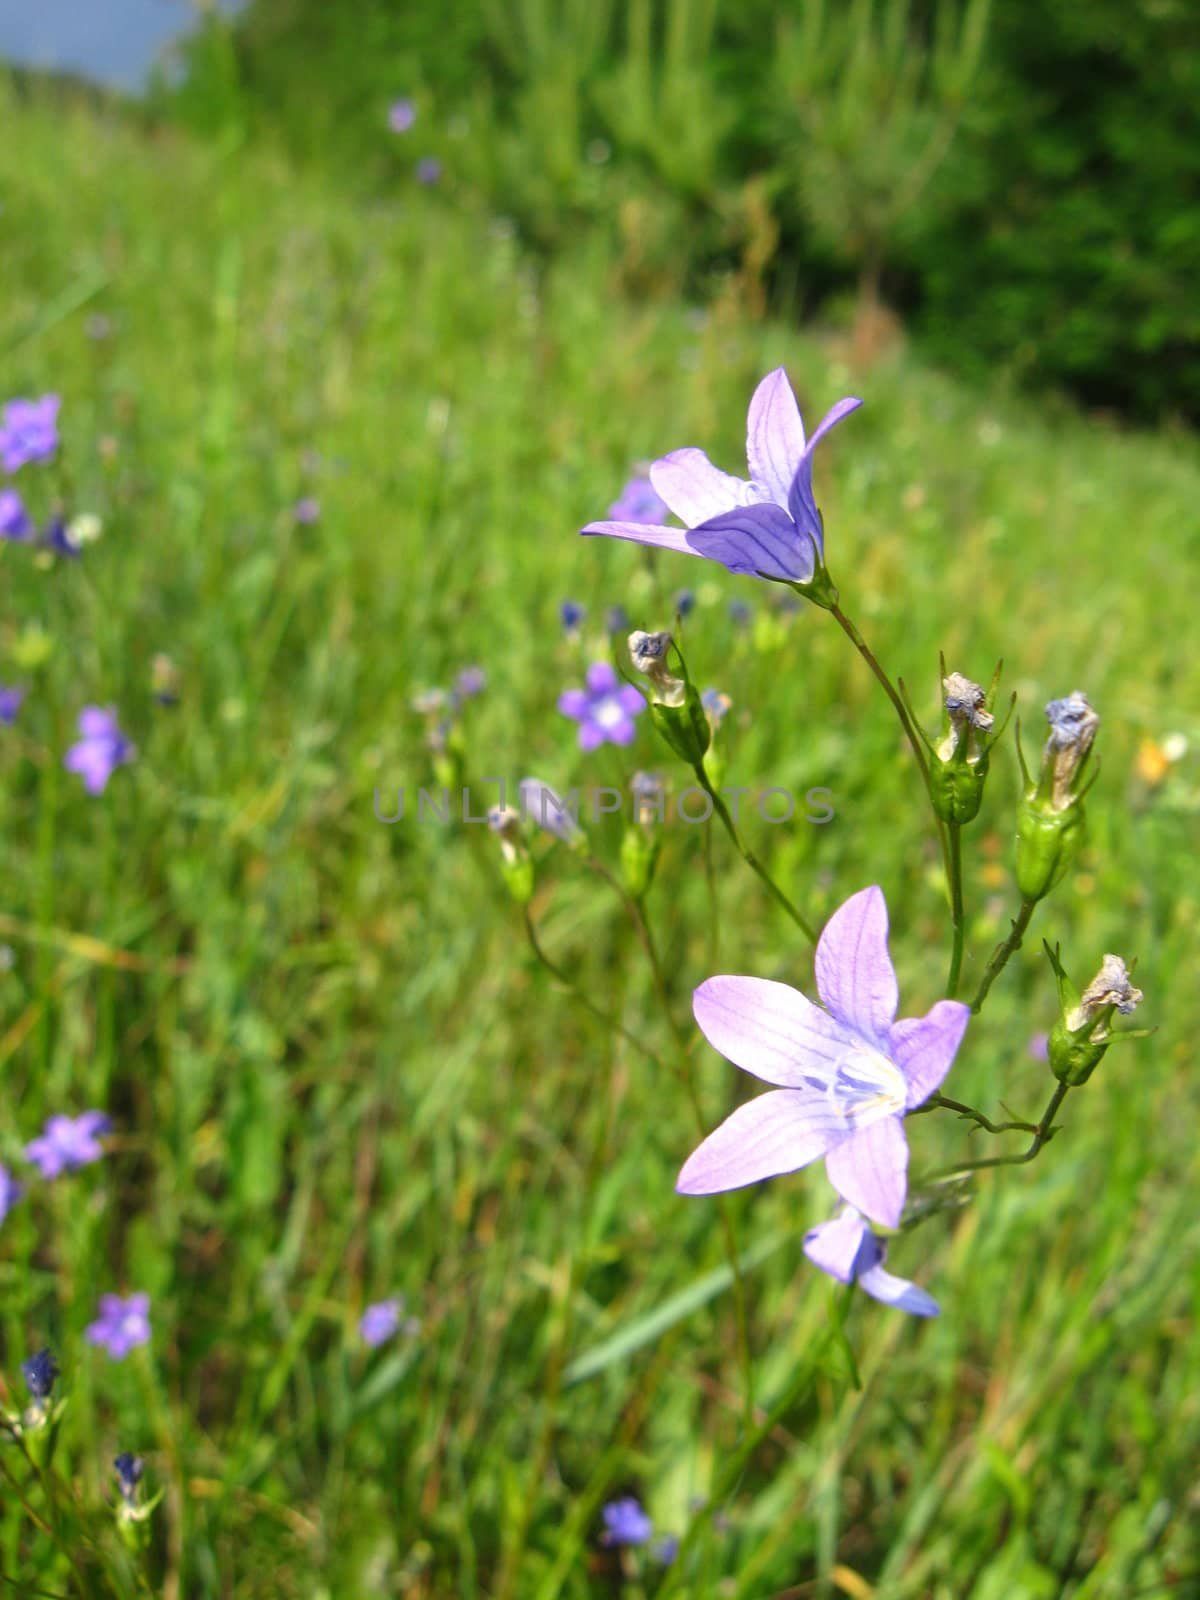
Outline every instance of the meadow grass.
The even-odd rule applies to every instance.
[[[117,1129],[104,1162],[31,1191],[0,1228],[2,1370],[14,1403],[22,1358],[49,1343],[69,1397],[56,1457],[83,1509],[74,1562],[3,1497],[0,1574],[17,1593],[145,1593],[109,1530],[111,1456],[136,1449],[163,1489],[145,1581],[164,1596],[642,1597],[1122,1597],[1199,1593],[1200,1376],[1195,1057],[1200,668],[1193,650],[1200,459],[1191,435],[1134,434],[1055,405],[958,387],[897,351],[852,374],[839,339],[748,318],[729,296],[708,309],[622,299],[609,241],[587,236],[551,267],[531,267],[506,228],[448,185],[365,207],[263,150],[196,146],[126,116],[3,93],[2,394],[63,394],[61,464],[21,473],[30,501],[54,491],[105,521],[100,544],[46,571],[20,546],[0,545],[0,680],[29,682],[27,706],[0,739],[0,935],[14,954],[0,981],[0,1157],[12,1168],[49,1113],[103,1107]],[[1056,1014],[1043,934],[1082,983],[1109,948],[1136,958],[1154,1039],[1112,1051],[1036,1164],[980,1176],[963,1201],[896,1243],[894,1264],[938,1295],[944,1315],[925,1326],[856,1297],[834,1339],[841,1301],[800,1256],[802,1231],[829,1211],[819,1170],[733,1196],[760,1407],[806,1371],[811,1378],[697,1540],[686,1572],[601,1547],[600,1506],[636,1492],[661,1531],[682,1534],[743,1437],[745,1396],[716,1202],[676,1197],[672,1181],[697,1137],[654,988],[619,900],[562,847],[542,841],[533,913],[551,959],[669,1063],[662,1072],[596,1022],[531,957],[486,829],[417,823],[415,787],[436,784],[413,695],[479,663],[490,684],[466,712],[469,772],[601,784],[668,761],[644,718],[634,750],[581,758],[554,701],[607,646],[600,620],[618,602],[645,628],[669,625],[674,590],[697,590],[683,638],[693,674],[734,699],[723,732],[730,782],[832,790],[833,823],[745,829],[788,891],[817,920],[867,882],[886,888],[905,1014],[944,993],[948,923],[941,864],[910,757],[880,691],[828,617],[714,567],[575,536],[610,504],[635,463],[691,441],[736,470],[752,384],[782,362],[811,417],[847,391],[867,399],[817,462],[830,564],[850,613],[933,722],[938,657],[982,680],[1002,655],[1033,754],[1049,696],[1086,688],[1104,719],[1089,843],[971,1029],[947,1089],[993,1114],[1038,1115],[1051,1085],[1026,1045]],[[811,983],[811,951],[717,834],[711,840],[720,939],[710,938],[704,828],[672,827],[648,907],[709,1127],[747,1088],[691,1026],[689,992],[715,969]],[[1017,906],[1010,865],[1017,771],[1007,744],[966,844],[968,991]],[[140,753],[96,800],[61,765],[79,709],[113,703]],[[153,1343],[117,1364],[82,1340],[102,1291],[150,1293]],[[992,1150],[943,1113],[912,1125],[917,1169]],[[398,1292],[422,1330],[371,1353],[355,1333],[362,1306]],[[154,701],[150,663],[165,651],[180,670],[178,706]],[[556,606],[568,596],[590,608],[579,642],[563,638]],[[1173,732],[1193,748],[1164,775],[1146,749]],[[387,828],[373,808],[404,786],[410,815]],[[595,828],[595,852],[612,864],[619,833]],[[304,494],[321,501],[315,525],[291,516]],[[746,629],[727,615],[735,595],[754,607]]]

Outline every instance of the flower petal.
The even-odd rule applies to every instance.
[[[816,982],[821,999],[837,1019],[887,1053],[898,1000],[898,984],[888,951],[888,911],[882,890],[876,885],[853,894],[830,918],[821,935],[815,955]]]
[[[827,1176],[844,1200],[878,1223],[888,1227],[897,1227],[903,1210],[907,1186],[908,1147],[902,1120],[899,1116],[886,1116],[861,1128],[829,1153],[826,1160]]]
[[[970,1019],[970,1008],[962,1002],[943,1000],[936,1003],[924,1018],[906,1018],[896,1023],[891,1030],[891,1057],[904,1075],[908,1085],[907,1106],[911,1109],[923,1103],[942,1083],[954,1059]]]
[[[745,503],[749,490],[747,482],[717,468],[702,449],[686,447],[672,452],[651,464],[649,475],[653,488],[673,513],[690,528]]]
[[[880,1262],[859,1273],[857,1281],[863,1290],[881,1302],[914,1315],[924,1317],[932,1317],[940,1315],[940,1309],[936,1301],[917,1285],[888,1273]]]
[[[588,666],[586,677],[587,688],[593,696],[611,693],[617,688],[618,680],[615,669],[609,661],[597,661]]]
[[[862,405],[861,399],[845,398],[836,403],[822,420],[808,442],[789,489],[786,505],[797,526],[811,533],[823,557],[823,527],[815,502],[812,481],[812,460],[816,445],[838,422]]]
[[[589,695],[583,689],[571,689],[563,692],[558,699],[557,708],[560,713],[572,719],[579,720],[587,715],[590,705]]]
[[[786,511],[771,503],[758,503],[730,510],[695,527],[685,536],[689,545],[699,553],[724,565],[735,574],[760,575],[770,578],[803,582],[811,581],[815,570],[815,551],[813,541],[806,531],[798,529]]]
[[[620,521],[602,521],[589,524],[580,531],[584,535],[599,535],[631,541],[650,546],[670,549],[684,554],[700,554],[686,544],[686,534],[682,529]]]
[[[630,716],[640,715],[645,709],[645,698],[637,688],[630,684],[622,684],[617,693],[617,699],[622,709]]]
[[[693,1010],[697,1022],[711,1044],[738,1067],[771,1084],[787,1088],[809,1088],[824,1094],[835,1079],[840,1061],[857,1042],[849,1031],[788,984],[752,977],[726,975],[709,978],[693,992]]]
[[[747,421],[747,458],[751,479],[769,494],[774,503],[785,509],[789,506],[789,491],[804,454],[806,441],[801,417],[795,396],[784,369],[780,367],[771,372],[759,383],[750,402]]]
[[[824,1096],[814,1091],[780,1089],[761,1095],[734,1111],[690,1156],[677,1179],[676,1191],[685,1194],[708,1194],[734,1189],[801,1168],[827,1152],[835,1144],[846,1137],[844,1121]]]
[[[804,1237],[802,1248],[809,1260],[821,1270],[843,1283],[850,1283],[858,1272],[876,1263],[880,1256],[879,1248],[859,1212],[853,1207],[846,1207],[838,1216],[808,1231]]]

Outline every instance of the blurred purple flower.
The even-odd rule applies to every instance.
[[[786,984],[751,977],[717,976],[698,986],[693,998],[694,1015],[709,1042],[737,1066],[778,1088],[739,1107],[702,1143],[685,1164],[675,1187],[684,1194],[719,1193],[799,1169],[824,1155],[828,1177],[844,1200],[887,1228],[897,1226],[906,1200],[908,1151],[903,1118],[937,1089],[951,1066],[969,1020],[969,1008],[960,1002],[939,1000],[924,1018],[895,1020],[899,989],[887,946],[888,916],[883,891],[875,885],[852,895],[829,919],[818,943],[815,960],[817,988],[826,1011]]]
[[[28,514],[20,495],[13,488],[0,489],[0,538],[18,542],[27,542],[33,538],[35,531],[34,523]]]
[[[21,1363],[21,1371],[30,1393],[36,1401],[48,1400],[61,1370],[49,1348],[43,1348]]]
[[[673,598],[673,611],[684,619],[694,610],[696,601],[695,592],[689,589],[684,589],[676,592]]]
[[[91,706],[84,709],[77,720],[81,739],[69,749],[63,762],[67,769],[81,776],[89,793],[95,795],[102,793],[114,771],[120,766],[132,762],[137,750],[120,730],[113,710]]]
[[[1048,1047],[1049,1035],[1045,1032],[1034,1033],[1028,1042],[1028,1053],[1035,1061],[1048,1061],[1049,1057]]]
[[[150,1303],[149,1296],[144,1293],[136,1293],[125,1298],[112,1294],[101,1295],[99,1301],[99,1318],[85,1328],[85,1337],[88,1342],[106,1349],[112,1360],[122,1360],[133,1349],[149,1342],[151,1335],[149,1315]]]
[[[117,1477],[122,1499],[128,1504],[132,1505],[136,1498],[138,1486],[144,1474],[144,1464],[141,1458],[129,1452],[122,1452],[113,1459],[113,1468]]]
[[[668,507],[656,491],[649,478],[644,476],[635,476],[624,487],[619,498],[609,508],[609,517],[618,521],[627,521],[645,525],[663,525],[670,513]]]
[[[672,1564],[677,1556],[680,1542],[678,1536],[670,1533],[659,1537],[654,1543],[651,1549],[651,1554],[656,1563],[664,1567]]]
[[[922,1289],[885,1271],[883,1266],[886,1250],[884,1242],[872,1233],[857,1210],[848,1205],[839,1216],[810,1230],[803,1240],[804,1253],[818,1268],[842,1283],[857,1282],[863,1290],[880,1301],[917,1316],[930,1317],[939,1315],[938,1304]]]
[[[587,689],[572,689],[563,693],[557,702],[560,713],[579,723],[578,742],[581,750],[590,751],[607,741],[623,746],[632,743],[636,731],[634,719],[644,710],[645,700],[636,688],[620,682],[612,665],[607,662],[596,662],[587,669]]]
[[[569,845],[583,838],[577,819],[578,797],[574,808],[565,804],[550,786],[536,777],[530,776],[521,780],[519,787],[519,814],[522,819],[529,818],[538,826]]]
[[[23,1152],[26,1160],[37,1166],[43,1178],[49,1180],[102,1158],[105,1152],[98,1141],[100,1135],[109,1132],[112,1126],[110,1118],[99,1110],[90,1110],[74,1118],[59,1113],[46,1120],[41,1136],[26,1145]]]
[[[676,450],[652,464],[649,477],[656,492],[685,526],[685,531],[626,519],[590,523],[582,533],[609,536],[709,558],[727,567],[731,572],[800,583],[810,583],[823,556],[823,527],[812,490],[812,456],[816,445],[843,418],[862,404],[856,397],[838,401],[807,440],[794,393],[783,368],[775,369],[760,382],[750,402],[747,426],[748,482],[718,470],[702,450],[690,447]]]
[[[417,1318],[403,1316],[405,1301],[403,1296],[395,1295],[366,1307],[359,1320],[359,1333],[364,1342],[373,1348],[382,1345],[400,1332],[413,1337],[419,1331],[420,1324]]]
[[[61,556],[73,559],[81,554],[82,547],[72,535],[72,529],[63,516],[54,514],[49,520],[43,533],[41,542],[44,547]]]
[[[23,1193],[23,1186],[15,1180],[4,1165],[0,1163],[0,1223],[6,1217],[20,1199]]]
[[[425,185],[431,185],[437,183],[442,174],[442,163],[435,157],[426,157],[417,162],[415,173],[417,181]]]
[[[392,132],[402,134],[410,130],[416,121],[416,109],[412,100],[406,97],[402,97],[395,100],[389,108],[388,123]]]
[[[4,407],[3,422],[0,426],[0,459],[6,472],[13,473],[28,463],[44,463],[52,458],[58,446],[57,418],[61,403],[58,394],[47,394],[36,400],[17,399],[10,402]]]
[[[605,621],[606,631],[612,634],[627,634],[630,630],[631,625],[629,616],[624,606],[618,604],[611,607],[607,611]]]
[[[738,627],[744,627],[749,624],[752,614],[751,608],[747,602],[739,598],[735,598],[730,601],[728,610],[731,621]]]
[[[27,692],[23,687],[17,686],[7,687],[0,684],[0,725],[9,726],[13,724],[24,700]]]
[[[585,606],[572,600],[565,600],[560,603],[559,609],[560,617],[564,629],[569,632],[577,628],[587,615]]]
[[[471,666],[461,670],[455,679],[454,691],[456,698],[460,701],[475,697],[485,690],[487,682],[487,677],[484,669],[478,666]]]
[[[634,1496],[626,1496],[605,1505],[602,1511],[605,1528],[602,1538],[604,1544],[637,1546],[645,1543],[652,1537],[653,1525],[640,1503]]]
[[[318,500],[310,496],[306,496],[298,500],[293,508],[293,517],[296,523],[303,525],[313,525],[320,517],[320,505]]]

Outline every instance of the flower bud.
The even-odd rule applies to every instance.
[[[1077,993],[1062,967],[1058,952],[1045,945],[1046,952],[1057,977],[1061,1015],[1048,1036],[1048,1055],[1051,1067],[1060,1081],[1073,1087],[1085,1083],[1112,1043],[1120,1038],[1138,1036],[1131,1033],[1114,1034],[1111,1026],[1114,1013],[1131,1014],[1143,1000],[1143,993],[1132,984],[1125,962],[1118,956],[1105,954],[1101,969],[1081,995]]]
[[[682,655],[668,632],[648,634],[639,631],[631,634],[629,640],[631,658],[636,669],[649,677],[655,689],[648,706],[652,721],[671,748],[692,768],[699,768],[711,741],[711,730],[699,694],[691,682]],[[672,648],[679,661],[684,676],[676,677],[667,670],[667,660]]]
[[[501,869],[510,895],[518,905],[525,906],[531,901],[534,885],[534,872],[533,863],[523,838],[520,813],[510,806],[496,806],[488,814],[488,826],[499,840],[502,858]]]
[[[710,746],[704,758],[705,771],[714,789],[720,789],[725,773],[725,762],[723,753],[718,748],[716,735],[721,723],[731,707],[732,701],[730,697],[714,688],[708,688],[701,694],[701,703],[710,729]]]
[[[1090,784],[1081,783],[1100,720],[1083,693],[1076,690],[1070,697],[1049,702],[1045,711],[1051,730],[1043,754],[1041,773],[1034,784],[1020,755],[1026,787],[1018,817],[1016,872],[1018,887],[1026,902],[1039,901],[1062,879],[1076,856],[1084,829],[1083,799]]]
[[[930,756],[930,787],[934,810],[943,821],[959,825],[971,822],[979,812],[990,761],[990,748],[1002,734],[1008,718],[997,728],[989,703],[994,700],[1001,669],[998,665],[989,691],[959,672],[946,673],[942,660],[942,683],[944,716],[942,734],[936,743],[920,730]]]

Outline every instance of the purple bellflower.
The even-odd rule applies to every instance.
[[[883,1266],[886,1252],[885,1242],[873,1234],[855,1208],[849,1205],[835,1218],[819,1225],[806,1233],[803,1244],[804,1253],[818,1268],[842,1283],[857,1282],[863,1290],[882,1302],[917,1316],[930,1317],[940,1314],[938,1304],[919,1287],[886,1271]]]
[[[41,1402],[50,1399],[54,1384],[60,1373],[60,1368],[49,1348],[43,1348],[21,1363],[21,1371],[31,1396],[37,1401]]]
[[[616,521],[636,523],[642,525],[663,525],[670,513],[668,506],[656,491],[650,479],[645,476],[636,476],[625,485],[619,498],[609,508],[609,517]]]
[[[44,1126],[42,1135],[24,1146],[25,1159],[37,1166],[43,1179],[53,1180],[65,1172],[74,1171],[103,1157],[105,1153],[98,1136],[110,1131],[112,1126],[108,1116],[97,1110],[90,1110],[74,1118],[60,1114],[50,1117]]]
[[[82,776],[87,791],[94,796],[102,793],[115,770],[135,757],[136,749],[119,728],[114,710],[91,706],[84,709],[77,720],[81,739],[69,749],[64,760],[65,768]]]
[[[3,422],[0,426],[0,457],[5,472],[14,473],[26,464],[48,462],[53,456],[58,446],[57,418],[62,400],[57,394],[47,394],[36,400],[17,399],[10,402],[4,407]]]
[[[692,1000],[696,1020],[711,1044],[742,1069],[778,1087],[735,1110],[694,1152],[681,1170],[676,1189],[685,1194],[719,1193],[797,1170],[824,1156],[829,1179],[845,1201],[887,1228],[898,1225],[906,1198],[908,1153],[903,1117],[937,1090],[953,1062],[971,1013],[965,1003],[939,1000],[925,1017],[895,1020],[899,989],[887,946],[888,914],[882,889],[874,885],[853,895],[833,914],[822,933],[815,955],[816,980],[824,1011],[787,984],[752,977],[718,976],[701,983]]]
[[[20,686],[7,687],[0,684],[0,726],[11,726],[14,722],[26,695],[26,690]]]
[[[99,1318],[85,1328],[85,1337],[89,1343],[105,1348],[113,1360],[123,1360],[133,1348],[149,1342],[151,1335],[149,1315],[150,1305],[149,1295],[136,1292],[126,1298],[113,1294],[101,1295],[99,1301]]]
[[[634,719],[644,710],[645,702],[640,692],[631,685],[621,683],[612,665],[607,662],[595,662],[588,669],[585,689],[570,689],[559,696],[558,707],[559,712],[579,723],[578,744],[583,751],[592,751],[606,741],[624,746],[632,743],[636,732]]]
[[[389,108],[388,119],[389,128],[396,134],[406,133],[414,126],[416,119],[416,109],[412,100],[406,97],[396,99]]]
[[[0,1223],[6,1217],[20,1199],[23,1193],[23,1187],[11,1175],[4,1165],[0,1163]]]
[[[530,818],[540,827],[568,845],[583,840],[583,833],[577,820],[578,796],[574,808],[564,802],[549,785],[533,775],[520,780],[519,789],[519,809],[522,818]]]
[[[380,1346],[401,1332],[409,1336],[414,1336],[421,1330],[418,1318],[403,1316],[405,1301],[403,1296],[396,1295],[365,1307],[359,1322],[359,1334],[363,1341],[372,1348]]]
[[[652,1536],[653,1530],[652,1522],[635,1496],[626,1496],[605,1505],[602,1511],[605,1528],[602,1538],[604,1544],[635,1546],[647,1543]]]
[[[16,542],[28,542],[33,539],[36,529],[19,494],[14,489],[7,488],[0,490],[0,538]]]
[[[650,469],[651,486],[685,526],[683,530],[623,519],[588,524],[582,533],[609,536],[705,557],[725,565],[731,572],[808,585],[824,559],[823,526],[812,492],[812,456],[816,445],[843,418],[863,403],[857,398],[840,399],[807,440],[795,396],[783,368],[777,368],[761,380],[750,402],[747,426],[748,482],[718,470],[700,448],[680,448],[653,463]]]

